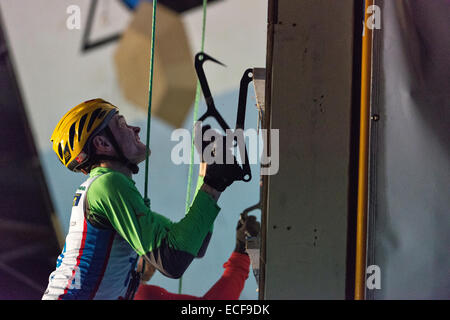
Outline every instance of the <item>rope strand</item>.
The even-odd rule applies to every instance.
[[[153,80],[154,58],[155,31],[156,23],[156,12],[157,0],[153,0],[152,23],[151,37],[150,60],[150,64],[149,89],[148,112],[147,127],[146,144],[147,148],[146,152],[145,171],[145,178],[144,197],[144,201],[147,206],[150,207],[150,199],[148,198],[149,166],[149,154],[150,132],[151,116],[152,96]]]
[[[150,207],[150,200],[148,196],[149,184],[149,152],[148,148],[150,141],[151,119],[152,95],[153,80],[154,60],[155,28],[156,30],[156,12],[157,0],[153,0],[152,25],[151,35],[150,62],[149,88],[148,107],[147,130],[146,141],[147,151],[147,155],[145,163],[145,176],[144,197],[144,201],[147,206]],[[194,156],[194,129],[191,144],[191,159],[189,168],[188,179],[185,208],[186,214],[191,201],[191,189],[193,168]],[[203,15],[202,28],[201,51],[204,51],[205,34],[206,24],[206,12],[207,0],[203,0]],[[197,81],[196,93],[194,107],[194,125],[198,115],[198,108],[201,92],[200,83]],[[179,292],[181,295],[182,287],[182,276],[179,281]]]
[[[187,186],[185,208],[185,213],[187,213],[191,202],[192,182],[193,169],[194,157],[194,150],[195,132],[196,131],[192,130],[192,136],[190,157],[190,161]],[[200,83],[197,79],[196,95],[194,104],[193,123],[193,129],[198,115],[198,109],[201,93]],[[203,0],[203,10],[202,27],[201,50],[203,53],[204,49],[205,38],[206,20],[206,14],[207,0]],[[182,290],[182,276],[179,281],[178,293],[181,294]]]

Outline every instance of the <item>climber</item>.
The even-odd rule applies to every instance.
[[[139,255],[166,276],[173,278],[180,278],[194,258],[204,255],[212,230],[213,224],[220,210],[217,203],[221,193],[234,182],[233,176],[241,173],[237,164],[209,164],[206,168],[205,178],[199,177],[194,199],[186,215],[179,222],[173,222],[164,216],[154,212],[146,205],[131,176],[139,171],[138,164],[146,159],[151,152],[139,139],[140,128],[128,124],[115,105],[101,99],[93,99],[82,103],[73,108],[60,120],[51,137],[53,149],[64,166],[72,171],[85,173],[90,176],[76,191],[73,204],[69,230],[64,247],[57,260],[56,269],[50,274],[48,287],[42,298],[47,299],[132,299],[140,281],[140,273],[135,270]]]

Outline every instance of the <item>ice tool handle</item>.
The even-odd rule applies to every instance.
[[[211,117],[215,119],[226,134],[226,131],[230,128],[226,122],[217,110],[215,106],[214,101],[206,77],[203,67],[204,62],[208,60],[219,64],[225,67],[225,65],[203,52],[198,52],[195,57],[195,68],[199,81],[207,106],[207,111],[197,120],[203,122],[206,118]],[[242,179],[238,179],[246,182],[250,181],[252,176],[249,162],[247,149],[245,145],[245,141],[243,136],[247,99],[248,85],[253,79],[253,69],[247,69],[241,79],[238,104],[238,109],[235,129],[242,129],[234,132],[238,135],[242,135],[240,141],[244,142],[244,160],[241,168],[242,170]]]

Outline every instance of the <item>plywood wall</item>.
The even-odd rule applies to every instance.
[[[349,0],[341,1],[296,1],[280,0],[269,2],[269,13],[266,108],[267,120],[272,129],[279,129],[279,173],[264,179],[267,195],[264,208],[265,241],[262,255],[265,262],[261,297],[265,299],[344,299],[346,295],[347,241],[350,181],[353,65],[354,27],[354,1]],[[271,140],[272,150],[274,145],[277,141]]]

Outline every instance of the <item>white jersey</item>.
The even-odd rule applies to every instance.
[[[85,217],[87,205],[86,195],[90,185],[98,176],[90,178],[80,186],[76,192],[73,204],[69,230],[63,250],[57,260],[56,270],[51,273],[48,286],[42,298],[46,300],[81,299],[100,299],[104,300],[117,299],[128,299],[132,298],[139,283],[136,271],[138,255],[132,248],[113,228],[105,229],[96,228],[90,224]]]

